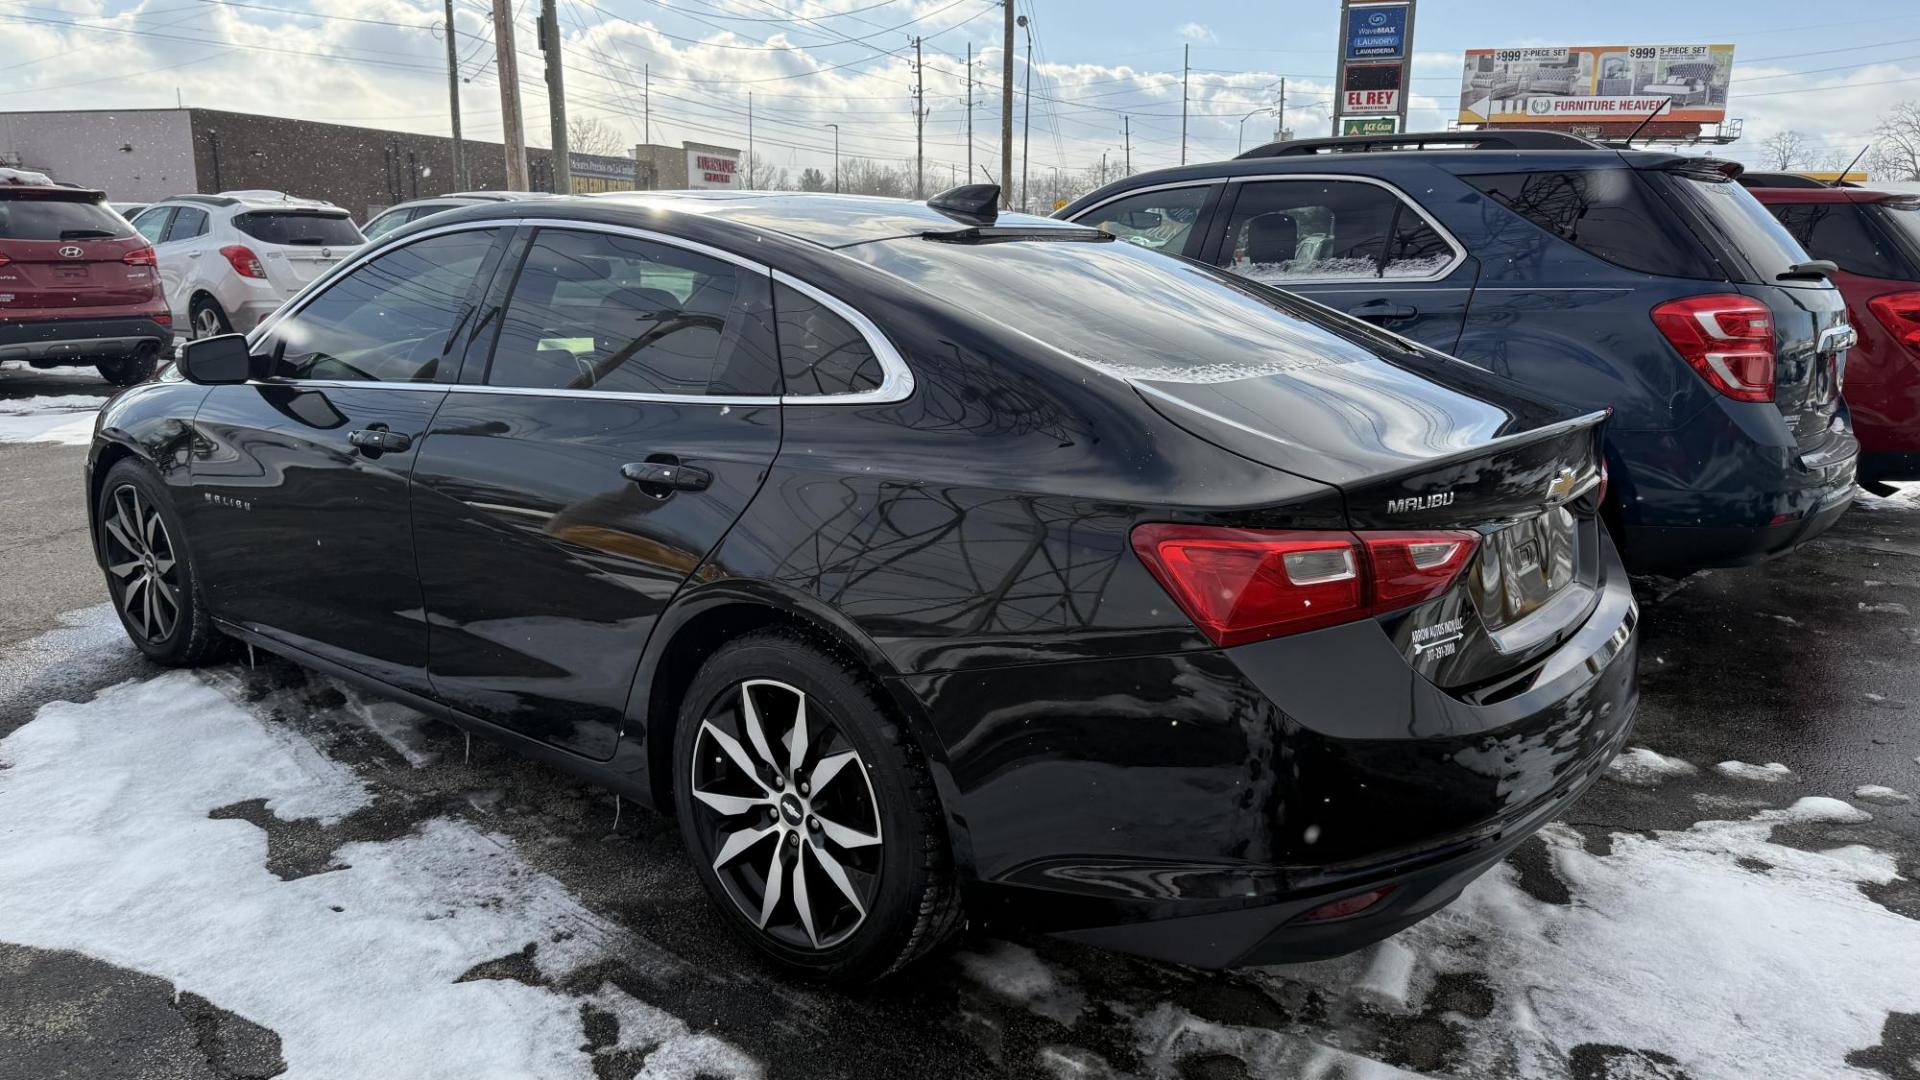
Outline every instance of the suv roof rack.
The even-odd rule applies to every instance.
[[[1371,136],[1347,136],[1300,139],[1270,143],[1239,154],[1236,159],[1315,155],[1324,153],[1387,151],[1429,149],[1523,150],[1534,149],[1610,149],[1606,145],[1583,137],[1562,132],[1530,129],[1412,133]]]
[[[223,195],[182,194],[172,196],[160,201],[169,202],[177,202],[182,201],[214,206],[228,206],[237,205],[241,200]]]

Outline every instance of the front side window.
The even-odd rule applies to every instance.
[[[1100,229],[1130,243],[1153,250],[1179,254],[1183,253],[1196,224],[1209,189],[1205,184],[1150,192],[1125,197],[1098,207],[1075,219],[1075,223]]]
[[[439,376],[460,321],[471,313],[470,297],[477,276],[496,238],[497,230],[476,230],[433,237],[390,251],[348,273],[274,329],[277,375],[299,379],[399,382],[431,382]]]
[[[151,243],[157,244],[161,242],[176,210],[171,207],[155,207],[141,212],[131,222],[135,229]]]
[[[1392,192],[1375,185],[1349,181],[1279,180],[1244,183],[1235,202],[1221,254],[1221,264],[1253,280],[1282,285],[1306,281],[1433,277],[1445,271],[1455,258],[1453,249],[1425,219]]]
[[[486,381],[495,386],[689,396],[775,393],[765,275],[701,253],[639,238],[600,233],[542,229],[527,252],[508,303]]]

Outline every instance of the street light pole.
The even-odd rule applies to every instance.
[[[834,153],[833,157],[834,165],[833,189],[834,193],[840,193],[839,152],[839,145],[840,127],[838,123],[828,123],[824,125],[834,129]]]
[[[1244,125],[1246,121],[1256,115],[1260,115],[1269,111],[1266,107],[1253,109],[1239,120],[1239,151],[1244,151]]]
[[[1025,77],[1022,152],[1022,166],[1020,200],[1022,213],[1028,211],[1028,186],[1031,107],[1031,86],[1033,39],[1028,16],[1022,15],[1017,18],[1018,25],[1025,31],[1027,47]]]

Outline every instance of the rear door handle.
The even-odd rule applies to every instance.
[[[1349,308],[1346,313],[1359,318],[1373,320],[1412,318],[1418,314],[1418,309],[1414,306],[1396,303],[1382,299],[1377,299]]]
[[[348,438],[350,445],[373,454],[405,451],[411,447],[411,437],[403,433],[387,430],[383,427],[374,426],[367,429],[350,431]]]
[[[627,479],[644,487],[657,487],[675,490],[699,491],[708,489],[712,481],[711,471],[685,464],[651,461],[627,463],[621,467],[621,473]]]

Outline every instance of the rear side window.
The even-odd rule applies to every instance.
[[[1132,195],[1103,205],[1075,219],[1077,224],[1097,228],[1128,242],[1153,250],[1183,254],[1209,190],[1208,185],[1194,185]]]
[[[863,393],[881,388],[885,371],[865,337],[850,323],[819,300],[780,282],[775,287],[778,343],[786,395],[817,396]]]
[[[1283,285],[1295,282],[1381,278],[1428,278],[1444,272],[1454,260],[1453,250],[1422,216],[1391,191],[1377,185],[1348,181],[1276,180],[1239,184],[1221,255],[1221,264],[1253,280]]]
[[[1633,169],[1622,168],[1570,171],[1468,175],[1460,178],[1512,212],[1587,253],[1624,268],[1654,275],[1702,279],[1725,279],[1701,251],[1699,244]]]
[[[1904,261],[1889,237],[1884,237],[1868,219],[1869,207],[1850,203],[1801,203],[1797,204],[1763,204],[1814,258],[1832,261],[1845,272],[1878,278],[1903,278],[1908,276]]]
[[[774,393],[774,380],[765,275],[698,252],[628,236],[550,229],[541,231],[528,251],[513,288],[486,381],[493,386],[689,396]]]
[[[61,198],[36,197],[0,198],[0,239],[31,241],[49,241],[120,238],[128,235],[127,223],[103,203]]]
[[[236,215],[232,220],[233,225],[247,235],[266,244],[310,246],[354,246],[363,243],[365,238],[347,215],[292,211],[254,211]]]

